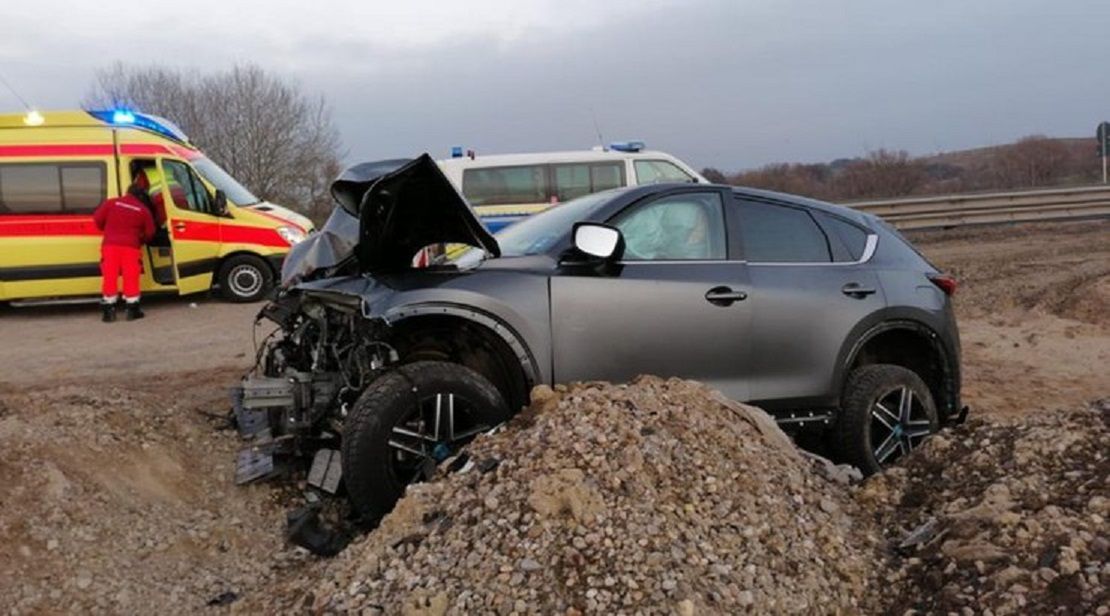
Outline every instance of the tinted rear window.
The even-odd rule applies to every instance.
[[[867,242],[867,232],[855,225],[835,216],[820,212],[814,212],[828,234],[831,241],[846,254],[836,254],[836,261],[857,261],[862,258]],[[842,251],[835,250],[834,249],[834,254]]]
[[[739,200],[739,223],[746,261],[754,263],[798,262],[802,263],[831,262],[832,258],[828,241],[824,233],[807,211],[802,209],[754,201]]]
[[[16,163],[12,164],[0,164],[0,213],[27,214],[57,214],[61,213],[90,214],[106,196],[106,166],[100,163],[86,163],[30,164]]]

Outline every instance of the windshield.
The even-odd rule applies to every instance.
[[[551,247],[568,233],[574,223],[587,219],[595,208],[612,197],[610,190],[586,196],[558,205],[511,225],[494,235],[501,249],[502,257],[535,255],[547,252]]]
[[[229,174],[209,159],[203,157],[190,161],[196,169],[204,178],[218,189],[223,191],[230,202],[239,206],[244,206],[259,203],[261,200],[240,184]]]

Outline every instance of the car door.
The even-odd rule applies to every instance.
[[[601,379],[620,382],[642,374],[685,377],[704,381],[736,399],[748,398],[746,377],[750,312],[747,296],[750,284],[744,264],[730,258],[721,190],[696,191],[677,191],[630,205],[608,222],[622,231],[626,248],[622,260],[603,272],[591,267],[566,266],[551,279],[551,311],[554,378],[560,382]]]
[[[749,304],[752,315],[751,353],[754,360],[750,367],[751,400],[758,402],[773,401],[770,406],[819,406],[834,389],[832,382],[838,355],[851,330],[870,314],[885,307],[885,299],[877,277],[864,263],[873,251],[876,238],[865,229],[834,215],[802,206],[740,197],[733,200],[729,217],[733,232],[741,238],[751,285]]]
[[[162,158],[159,163],[164,180],[161,188],[169,229],[177,287],[180,293],[185,294],[204,291],[211,287],[213,274],[217,265],[221,242],[220,217],[216,214],[214,201],[204,185],[188,165],[182,161]]]

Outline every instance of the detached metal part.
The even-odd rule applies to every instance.
[[[252,442],[252,446],[239,452],[236,467],[236,483],[243,484],[279,475],[282,471],[281,465],[275,462],[275,456],[294,453],[294,435],[307,432],[328,410],[338,391],[337,376],[329,373],[314,375],[302,372],[289,371],[285,377],[247,376],[238,387],[232,390],[233,411],[236,425],[241,437]],[[337,470],[332,472],[337,487],[339,474]],[[330,478],[325,471],[324,477],[330,486]]]
[[[340,451],[332,449],[318,449],[315,454],[307,479],[308,484],[330,494],[336,495],[342,475],[341,456]]]

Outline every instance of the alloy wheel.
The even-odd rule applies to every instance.
[[[921,399],[908,386],[900,386],[877,398],[871,409],[871,444],[875,459],[881,466],[907,454],[920,444],[924,438],[932,432],[932,423]]]
[[[438,393],[422,399],[413,411],[393,427],[388,442],[392,471],[398,479],[407,483],[428,475],[436,465],[454,455],[477,435],[489,430],[492,426],[474,420],[473,405],[463,397],[450,393]]]

